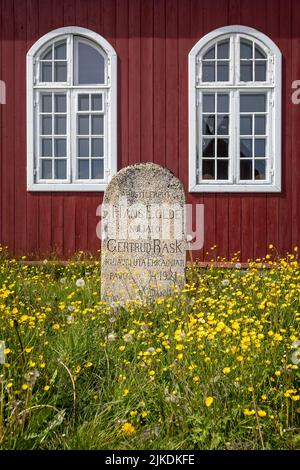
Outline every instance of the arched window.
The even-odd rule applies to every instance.
[[[236,192],[240,191],[255,192],[277,192],[281,190],[281,53],[277,46],[265,35],[251,28],[240,26],[228,26],[216,30],[206,35],[194,46],[189,55],[189,188],[191,192]]]
[[[66,191],[70,190],[99,191],[104,190],[112,175],[116,172],[117,166],[116,96],[117,92],[117,56],[111,45],[99,35],[87,29],[74,27],[67,27],[55,30],[45,35],[34,44],[27,54],[27,126],[28,190],[49,191]]]

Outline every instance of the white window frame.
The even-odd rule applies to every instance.
[[[281,105],[282,83],[281,68],[282,59],[280,50],[274,42],[264,34],[252,28],[238,25],[221,27],[209,33],[199,40],[189,53],[189,192],[281,192]],[[221,92],[233,94],[238,93],[267,92],[267,127],[269,134],[267,139],[272,160],[268,160],[271,167],[267,167],[266,174],[267,179],[262,184],[259,180],[239,181],[237,177],[238,173],[237,165],[239,161],[238,154],[239,125],[233,125],[232,112],[235,116],[234,122],[239,123],[239,109],[232,109],[232,100],[230,100],[230,140],[229,163],[233,171],[230,181],[206,180],[198,181],[199,165],[197,149],[200,143],[199,133],[203,130],[197,128],[197,114],[201,105],[201,92]],[[239,82],[239,60],[239,56],[235,57],[230,46],[230,57],[229,82],[206,82],[198,83],[199,71],[200,64],[198,58],[199,54],[203,55],[215,42],[229,37],[232,44],[232,36],[243,37],[258,44],[267,54],[268,65],[266,82]],[[239,100],[234,99],[235,107]],[[238,78],[235,83],[233,77]]]
[[[86,191],[101,192],[105,190],[112,177],[117,171],[117,54],[108,41],[98,34],[88,29],[74,26],[55,29],[42,37],[30,48],[27,54],[27,191]],[[75,117],[70,113],[70,89],[78,92],[73,94],[73,99],[79,92],[102,93],[107,97],[104,102],[105,112],[105,150],[106,158],[104,162],[105,167],[104,180],[75,180],[75,159],[74,146],[76,145],[74,121]],[[36,98],[37,90],[49,92],[61,91],[67,93],[67,180],[45,180],[38,182],[37,173],[38,169],[36,164],[37,160],[36,147],[39,136],[37,127],[35,106],[39,106]],[[38,83],[36,74],[39,67],[39,56],[52,42],[66,38],[72,38],[71,41],[67,41],[67,61],[71,60],[70,49],[73,45],[74,36],[78,36],[91,41],[105,52],[107,56],[107,74],[105,84],[97,85],[71,85],[73,81],[69,73],[73,74],[74,67],[72,62],[67,68],[68,72],[67,82],[63,83],[52,82]],[[74,176],[71,183],[71,171]]]

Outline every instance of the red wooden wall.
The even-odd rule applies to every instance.
[[[118,52],[118,168],[137,162],[153,161],[169,168],[183,181],[187,191],[188,169],[188,54],[193,45],[205,34],[214,29],[228,24],[241,24],[255,28],[270,36],[281,49],[283,57],[283,191],[279,194],[187,194],[189,202],[205,204],[205,249],[198,255],[203,258],[207,249],[216,244],[218,249],[213,253],[227,258],[240,249],[244,260],[265,254],[268,244],[273,243],[283,255],[300,242],[300,107],[291,103],[291,82],[300,78],[300,0],[0,0],[0,78],[7,83],[7,104],[0,106],[0,209],[0,241],[16,254],[34,254],[41,257],[55,251],[61,256],[67,257],[79,249],[95,251],[100,247],[95,232],[97,222],[96,209],[102,198],[102,193],[27,193],[26,188],[26,77],[25,68],[27,51],[37,39],[52,29],[72,25],[90,28],[105,37]]]

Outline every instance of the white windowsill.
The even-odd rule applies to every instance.
[[[57,191],[64,192],[102,192],[106,190],[108,183],[90,184],[82,184],[67,183],[65,184],[63,183],[55,184],[35,183],[27,185],[27,191],[38,191],[36,192],[42,191],[53,192]]]
[[[198,184],[189,186],[189,192],[194,193],[208,193],[206,192],[215,193],[224,193],[228,192],[235,193],[253,193],[251,192],[260,193],[276,193],[281,192],[281,187],[277,185],[265,184],[258,185],[252,184],[237,184],[233,185],[225,184],[220,185],[216,184],[212,185],[213,184]]]

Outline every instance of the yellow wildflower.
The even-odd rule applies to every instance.
[[[136,431],[134,426],[130,423],[129,422],[125,422],[122,427],[122,432],[126,435],[131,435],[135,434]]]
[[[210,396],[206,398],[205,403],[206,406],[209,407],[211,406],[214,400],[213,397]]]

